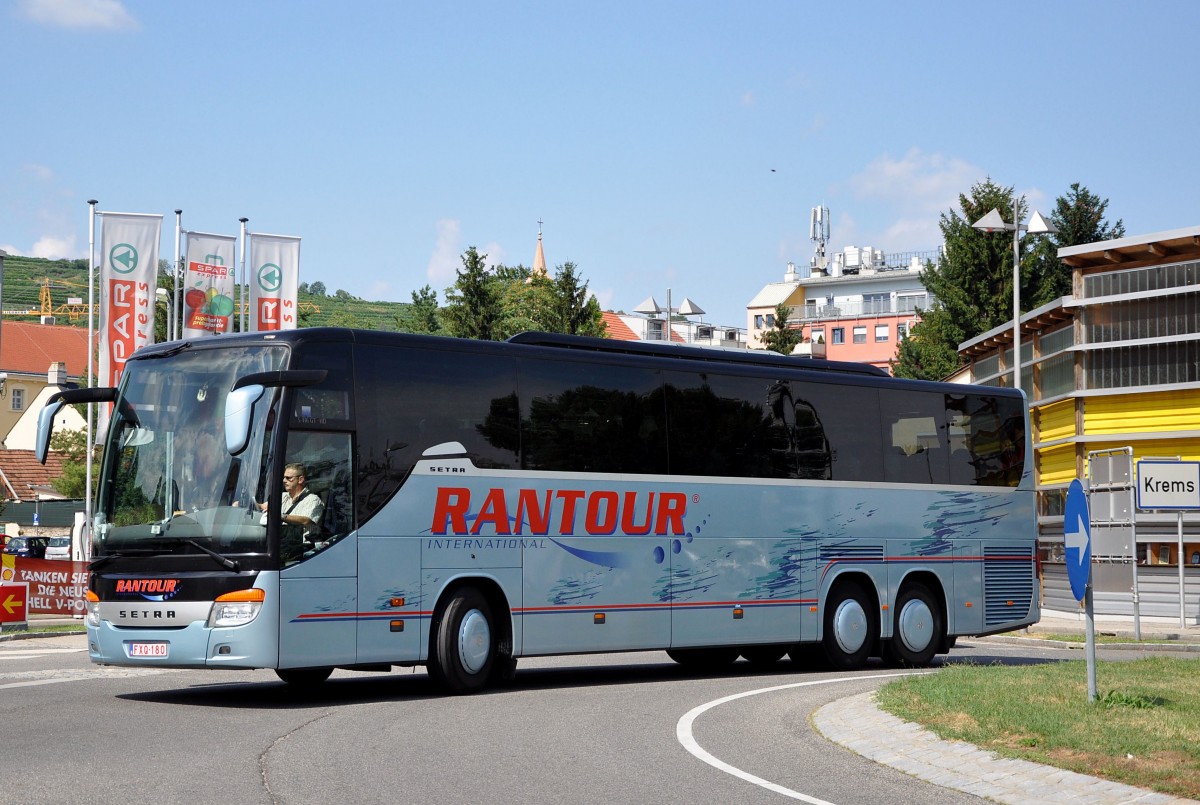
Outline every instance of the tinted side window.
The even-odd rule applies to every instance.
[[[904,390],[896,390],[886,393],[882,429],[884,460],[884,480],[891,482],[946,484],[949,480],[948,464],[949,460],[944,394]]]
[[[578,361],[548,361],[522,359],[519,382],[522,437],[522,468],[532,470],[642,474],[660,474],[666,472],[666,457],[661,374],[655,369]]]
[[[811,416],[819,422],[830,453],[830,478],[839,481],[878,481],[884,479],[879,433],[880,411],[878,390],[873,387],[793,381],[792,390],[799,411],[801,407],[812,412]],[[805,438],[812,439],[812,431]]]
[[[355,351],[357,418],[359,432],[356,507],[360,524],[395,492],[426,448],[447,442],[460,442],[477,466],[491,468],[517,468],[518,433],[515,391],[515,361],[497,355],[359,344]]]
[[[667,401],[671,474],[686,475],[789,478],[795,476],[789,421],[784,414],[792,404],[787,398],[787,384],[767,378],[724,375],[709,373],[689,374],[668,372]]]
[[[946,401],[950,447],[950,483],[1001,486],[1017,486],[1024,468],[1025,430],[1021,401],[1012,398],[979,396],[960,394],[947,394]]]

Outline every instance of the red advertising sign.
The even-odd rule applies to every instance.
[[[86,615],[86,594],[88,579],[88,566],[86,562],[37,559],[18,557],[5,557],[4,584],[2,588],[6,593],[11,590],[10,583],[28,588],[24,597],[26,612],[33,614]],[[0,596],[0,610],[4,609],[5,596]],[[13,559],[11,568],[7,565]]]
[[[11,584],[5,583],[0,585],[0,623],[18,623],[27,621],[28,584]]]

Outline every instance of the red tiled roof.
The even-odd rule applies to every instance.
[[[605,311],[602,316],[607,329],[607,337],[616,340],[636,341],[641,340],[635,333],[616,313]]]
[[[66,363],[68,377],[78,378],[86,375],[87,328],[58,325],[47,325],[5,320],[0,323],[0,371],[30,374],[45,376],[51,364],[62,361]]]
[[[52,479],[62,476],[62,465],[63,457],[61,453],[49,452],[45,466],[40,464],[31,450],[0,450],[0,470],[3,474],[0,484],[0,499],[15,499],[30,501],[37,499],[37,492],[29,488],[31,484],[35,486],[50,486]]]

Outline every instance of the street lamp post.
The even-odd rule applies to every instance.
[[[671,338],[671,324],[673,314],[677,313],[685,318],[692,315],[704,315],[705,311],[689,299],[685,297],[678,308],[673,308],[671,304],[671,289],[667,288],[667,308],[660,307],[655,299],[651,296],[634,309],[634,313],[642,313],[648,315],[656,315],[660,313],[665,313],[665,324],[663,336],[665,341],[670,342]],[[691,333],[689,328],[689,342],[691,339]]]
[[[1004,222],[998,209],[994,208],[982,218],[972,224],[973,228],[990,233],[997,230],[1011,230],[1013,234],[1014,263],[1013,268],[1013,388],[1021,389],[1020,320],[1020,234],[1022,229],[1031,234],[1050,234],[1057,233],[1058,229],[1044,219],[1039,212],[1035,211],[1027,225],[1022,222],[1022,212],[1019,201],[1014,194],[1012,201],[1014,214],[1014,223],[1010,224]]]

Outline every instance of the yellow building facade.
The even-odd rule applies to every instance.
[[[1063,598],[1063,505],[1067,487],[1076,478],[1087,481],[1091,473],[1087,458],[1094,452],[1130,448],[1134,460],[1165,458],[1200,462],[1200,226],[1059,249],[1058,257],[1073,270],[1072,294],[1021,316],[1021,381],[1030,406],[1039,502],[1039,543],[1043,566],[1045,608],[1073,609],[1076,605],[1069,593]],[[1136,512],[1137,581],[1126,558],[1102,560],[1092,568],[1098,612],[1134,614],[1137,601],[1141,615],[1184,618],[1190,624],[1200,623],[1200,511],[1187,511],[1183,519],[1183,550],[1180,556],[1176,513]],[[1007,324],[960,345],[960,353],[969,361],[970,381],[987,385],[1012,385],[1012,324]],[[1179,560],[1185,568],[1180,584]]]

